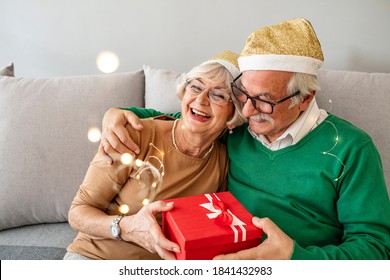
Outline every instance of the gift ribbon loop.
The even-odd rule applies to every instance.
[[[222,225],[227,225],[231,228],[234,233],[234,242],[237,243],[238,241],[239,233],[236,227],[240,229],[242,233],[241,241],[246,241],[246,231],[245,226],[246,224],[233,214],[219,198],[215,193],[213,198],[211,194],[205,194],[205,197],[208,199],[209,203],[200,204],[200,206],[205,208],[211,212],[205,215],[210,219],[215,219],[215,223]]]
[[[215,223],[219,225],[232,225],[233,220],[233,216],[228,212],[226,206],[224,202],[214,199],[212,199],[212,204],[214,208],[221,211],[221,212],[215,219]]]

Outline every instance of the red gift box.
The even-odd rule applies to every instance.
[[[163,221],[162,228],[163,232],[168,239],[180,245],[181,252],[176,254],[176,259],[201,260],[211,259],[217,255],[231,253],[254,247],[258,245],[263,234],[263,231],[252,224],[252,216],[230,192],[221,192],[219,193],[207,194],[166,200],[167,202],[174,201],[174,207],[171,211],[163,212]]]

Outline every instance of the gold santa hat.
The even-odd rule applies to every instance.
[[[237,77],[240,73],[240,71],[238,67],[238,59],[239,55],[235,53],[228,50],[226,50],[221,53],[211,58],[207,61],[201,64],[206,64],[214,62],[216,62],[220,64],[226,68],[230,73],[232,75],[233,79]]]
[[[308,20],[299,18],[282,22],[282,23],[262,28],[252,33],[248,38],[245,46],[238,60],[239,67],[241,72],[249,70],[272,70],[304,73],[317,75],[320,67],[322,66],[324,59],[320,43],[311,24]]]

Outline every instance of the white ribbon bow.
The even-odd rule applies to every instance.
[[[227,211],[233,218],[233,220],[230,226],[234,233],[234,243],[238,243],[238,235],[239,235],[238,231],[236,227],[237,226],[241,229],[242,233],[242,240],[240,241],[246,241],[246,230],[244,226],[246,225],[246,224],[235,216],[230,210],[231,209],[227,209]],[[209,203],[204,203],[199,205],[203,207],[211,212],[211,213],[206,214],[209,219],[214,219],[223,212],[219,209],[214,208],[212,201],[213,201],[213,197],[209,194],[205,194],[206,198],[208,199]],[[212,194],[220,201],[221,201],[219,197],[215,194]]]

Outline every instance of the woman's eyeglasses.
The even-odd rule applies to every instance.
[[[231,102],[233,102],[232,101],[229,94],[225,91],[221,89],[212,88],[208,88],[200,81],[195,79],[193,80],[187,81],[186,86],[186,90],[189,94],[193,96],[197,96],[201,94],[206,91],[207,91],[207,95],[209,99],[212,103],[217,105],[220,106],[224,106]]]

